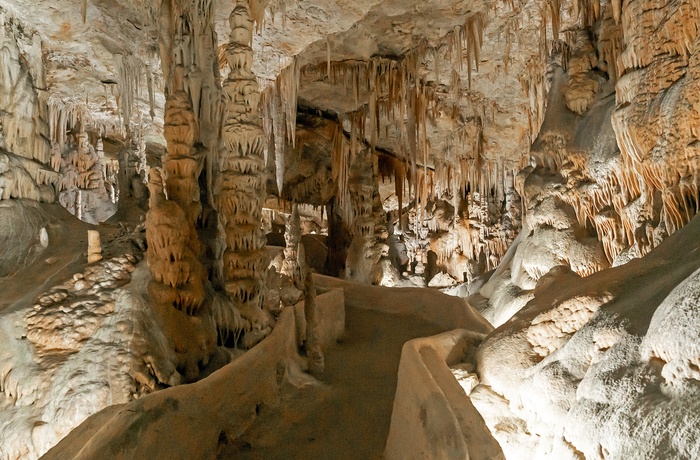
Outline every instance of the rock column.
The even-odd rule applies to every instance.
[[[284,251],[284,260],[281,269],[281,274],[285,275],[293,279],[300,276],[300,267],[297,261],[298,257],[298,248],[301,236],[300,220],[298,212],[298,206],[295,202],[292,206],[292,212],[285,224],[285,232],[284,236],[286,244]]]
[[[253,61],[252,38],[253,23],[247,1],[237,0],[229,19],[231,28],[230,41],[225,50],[230,72],[223,84],[224,112],[222,135],[224,145],[219,157],[219,174],[216,185],[217,206],[219,214],[221,235],[225,246],[223,254],[223,276],[227,295],[240,310],[242,316],[250,322],[253,328],[263,328],[268,323],[262,309],[264,281],[268,260],[262,223],[262,208],[265,196],[265,173],[264,152],[265,138],[258,109],[260,93],[256,79],[251,70]]]

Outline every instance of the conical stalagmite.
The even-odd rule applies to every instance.
[[[253,23],[247,1],[238,0],[229,18],[231,28],[230,41],[225,50],[230,72],[223,84],[224,102],[224,113],[222,133],[223,147],[218,158],[219,175],[216,187],[217,202],[223,242],[225,246],[223,254],[223,274],[226,293],[253,327],[262,329],[266,324],[265,316],[261,308],[264,294],[264,281],[268,260],[262,223],[262,207],[266,193],[265,188],[266,178],[264,156],[265,138],[258,110],[260,95],[257,82],[251,68],[253,60],[252,39]]]

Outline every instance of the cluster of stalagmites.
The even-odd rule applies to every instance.
[[[164,134],[167,143],[162,172],[151,168],[149,186],[151,194],[146,221],[148,245],[147,257],[152,278],[149,284],[149,294],[170,325],[191,343],[180,345],[200,350],[184,355],[187,379],[196,378],[197,359],[209,359],[207,353],[215,353],[208,334],[217,333],[219,345],[251,347],[270,332],[271,312],[279,310],[278,277],[274,270],[268,272],[268,258],[262,220],[262,207],[265,196],[266,174],[263,149],[265,141],[258,110],[260,94],[252,71],[252,22],[247,2],[238,0],[230,16],[231,36],[225,51],[229,72],[220,89],[222,113],[216,118],[209,97],[214,89],[198,68],[195,72],[184,64],[199,61],[212,43],[198,36],[204,49],[188,48],[184,36],[166,43],[170,47],[165,64],[171,77],[170,94],[166,100]],[[175,5],[191,16],[170,18],[176,22],[213,20],[211,15],[200,15],[200,8],[211,9],[207,6]],[[266,296],[268,286],[275,290],[274,295]],[[204,255],[213,261],[203,266]],[[210,30],[211,24],[201,24],[204,30]],[[199,180],[206,170],[206,182]],[[219,122],[222,129],[212,129]]]
[[[62,146],[55,143],[54,149],[59,155],[52,162],[54,168],[58,168],[62,176],[61,192],[59,200],[64,207],[81,220],[93,223],[104,221],[116,211],[118,163],[105,158],[102,139],[97,139],[96,148],[91,144],[84,124],[80,124],[74,143],[68,142]]]

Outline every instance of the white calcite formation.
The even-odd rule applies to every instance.
[[[175,358],[148,305],[131,282],[137,260],[131,253],[90,266],[38,296],[30,307],[0,312],[0,459],[38,458],[86,418],[107,406],[126,402],[162,387],[179,382],[180,377],[175,368]]]
[[[485,341],[476,353],[480,384],[469,395],[509,458],[667,458],[691,458],[698,454],[697,425],[700,415],[696,402],[694,363],[697,359],[696,345],[697,313],[690,305],[697,301],[697,236],[699,220],[695,220],[642,259],[583,278],[569,271],[553,270],[538,282],[533,299]],[[666,274],[663,278],[656,275],[659,268]]]
[[[52,170],[47,166],[32,160],[7,152],[0,151],[0,200],[19,199],[28,199],[39,202],[52,203],[56,201],[56,191],[61,188],[62,180],[61,175]]]
[[[40,34],[26,29],[22,22],[6,14],[5,9],[0,7],[0,60],[3,70],[0,74],[0,85],[3,89],[0,99],[0,109],[2,114],[0,118],[0,146],[19,156],[36,161],[44,165],[49,163],[50,151],[47,110],[47,93],[36,89],[46,87],[45,62],[42,58],[42,42]]]
[[[299,254],[299,244],[301,236],[300,217],[299,218],[298,204],[294,203],[292,206],[292,211],[285,223],[285,228],[284,237],[285,241],[284,258],[280,271],[280,273],[292,279],[297,278],[301,275],[301,269],[298,262]]]
[[[354,142],[350,141],[349,152],[353,157],[347,179],[347,194],[340,206],[341,218],[349,224],[352,236],[352,240],[348,249],[345,272],[344,276],[352,280],[377,284],[376,280],[380,279],[382,274],[377,272],[377,264],[381,256],[381,249],[382,241],[388,237],[385,218],[377,188],[377,173],[370,150],[365,148],[353,154]],[[342,206],[350,206],[345,211]],[[339,182],[339,194],[342,188]]]
[[[103,149],[96,149],[90,142],[84,124],[80,123],[79,130],[74,142],[70,142],[65,145],[61,157],[59,170],[63,177],[62,191],[59,197],[60,203],[74,215],[85,222],[96,223],[105,221],[115,213],[117,206],[112,197],[115,192],[109,193],[106,179],[111,179],[109,186],[114,191],[115,183],[115,167],[105,158]],[[106,173],[109,167],[111,174]]]

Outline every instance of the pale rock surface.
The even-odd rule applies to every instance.
[[[112,406],[89,418],[46,455],[46,459],[81,458],[100,458],[124,455],[133,458],[160,458],[165,457],[214,458],[221,445],[240,436],[255,419],[261,407],[278,405],[282,385],[302,386],[314,383],[309,377],[301,373],[301,364],[297,351],[296,332],[293,309],[286,309],[270,336],[257,347],[206,379],[191,385],[175,387],[149,395],[130,403]]]
[[[109,405],[125,403],[164,386],[178,383],[180,378],[175,368],[173,356],[150,308],[132,282],[136,259],[129,254],[92,265],[65,282],[57,285],[36,299],[36,304],[28,308],[6,310],[1,313],[0,348],[0,459],[27,459],[41,456],[87,417]]]
[[[88,263],[93,263],[98,261],[102,259],[101,251],[102,251],[100,235],[98,231],[94,230],[88,230],[88,238],[87,259]]]
[[[698,449],[696,427],[699,413],[695,405],[694,339],[686,334],[698,328],[689,305],[694,304],[698,264],[697,237],[700,221],[695,219],[642,259],[631,260],[628,264],[581,279],[574,274],[554,270],[540,280],[530,302],[484,341],[477,353],[478,371],[482,384],[472,392],[471,398],[509,458],[575,458],[579,457],[644,458],[694,457]],[[667,429],[674,434],[672,442],[663,441]],[[666,273],[662,278],[657,275],[657,269]]]
[[[457,329],[440,335],[412,340],[404,344],[398,371],[398,380],[392,415],[392,419],[384,455],[388,459],[418,459],[423,458],[446,459],[459,458],[504,460],[502,450],[487,428],[482,418],[472,404],[461,385],[455,380],[448,366],[474,352],[484,335],[461,329]]]

